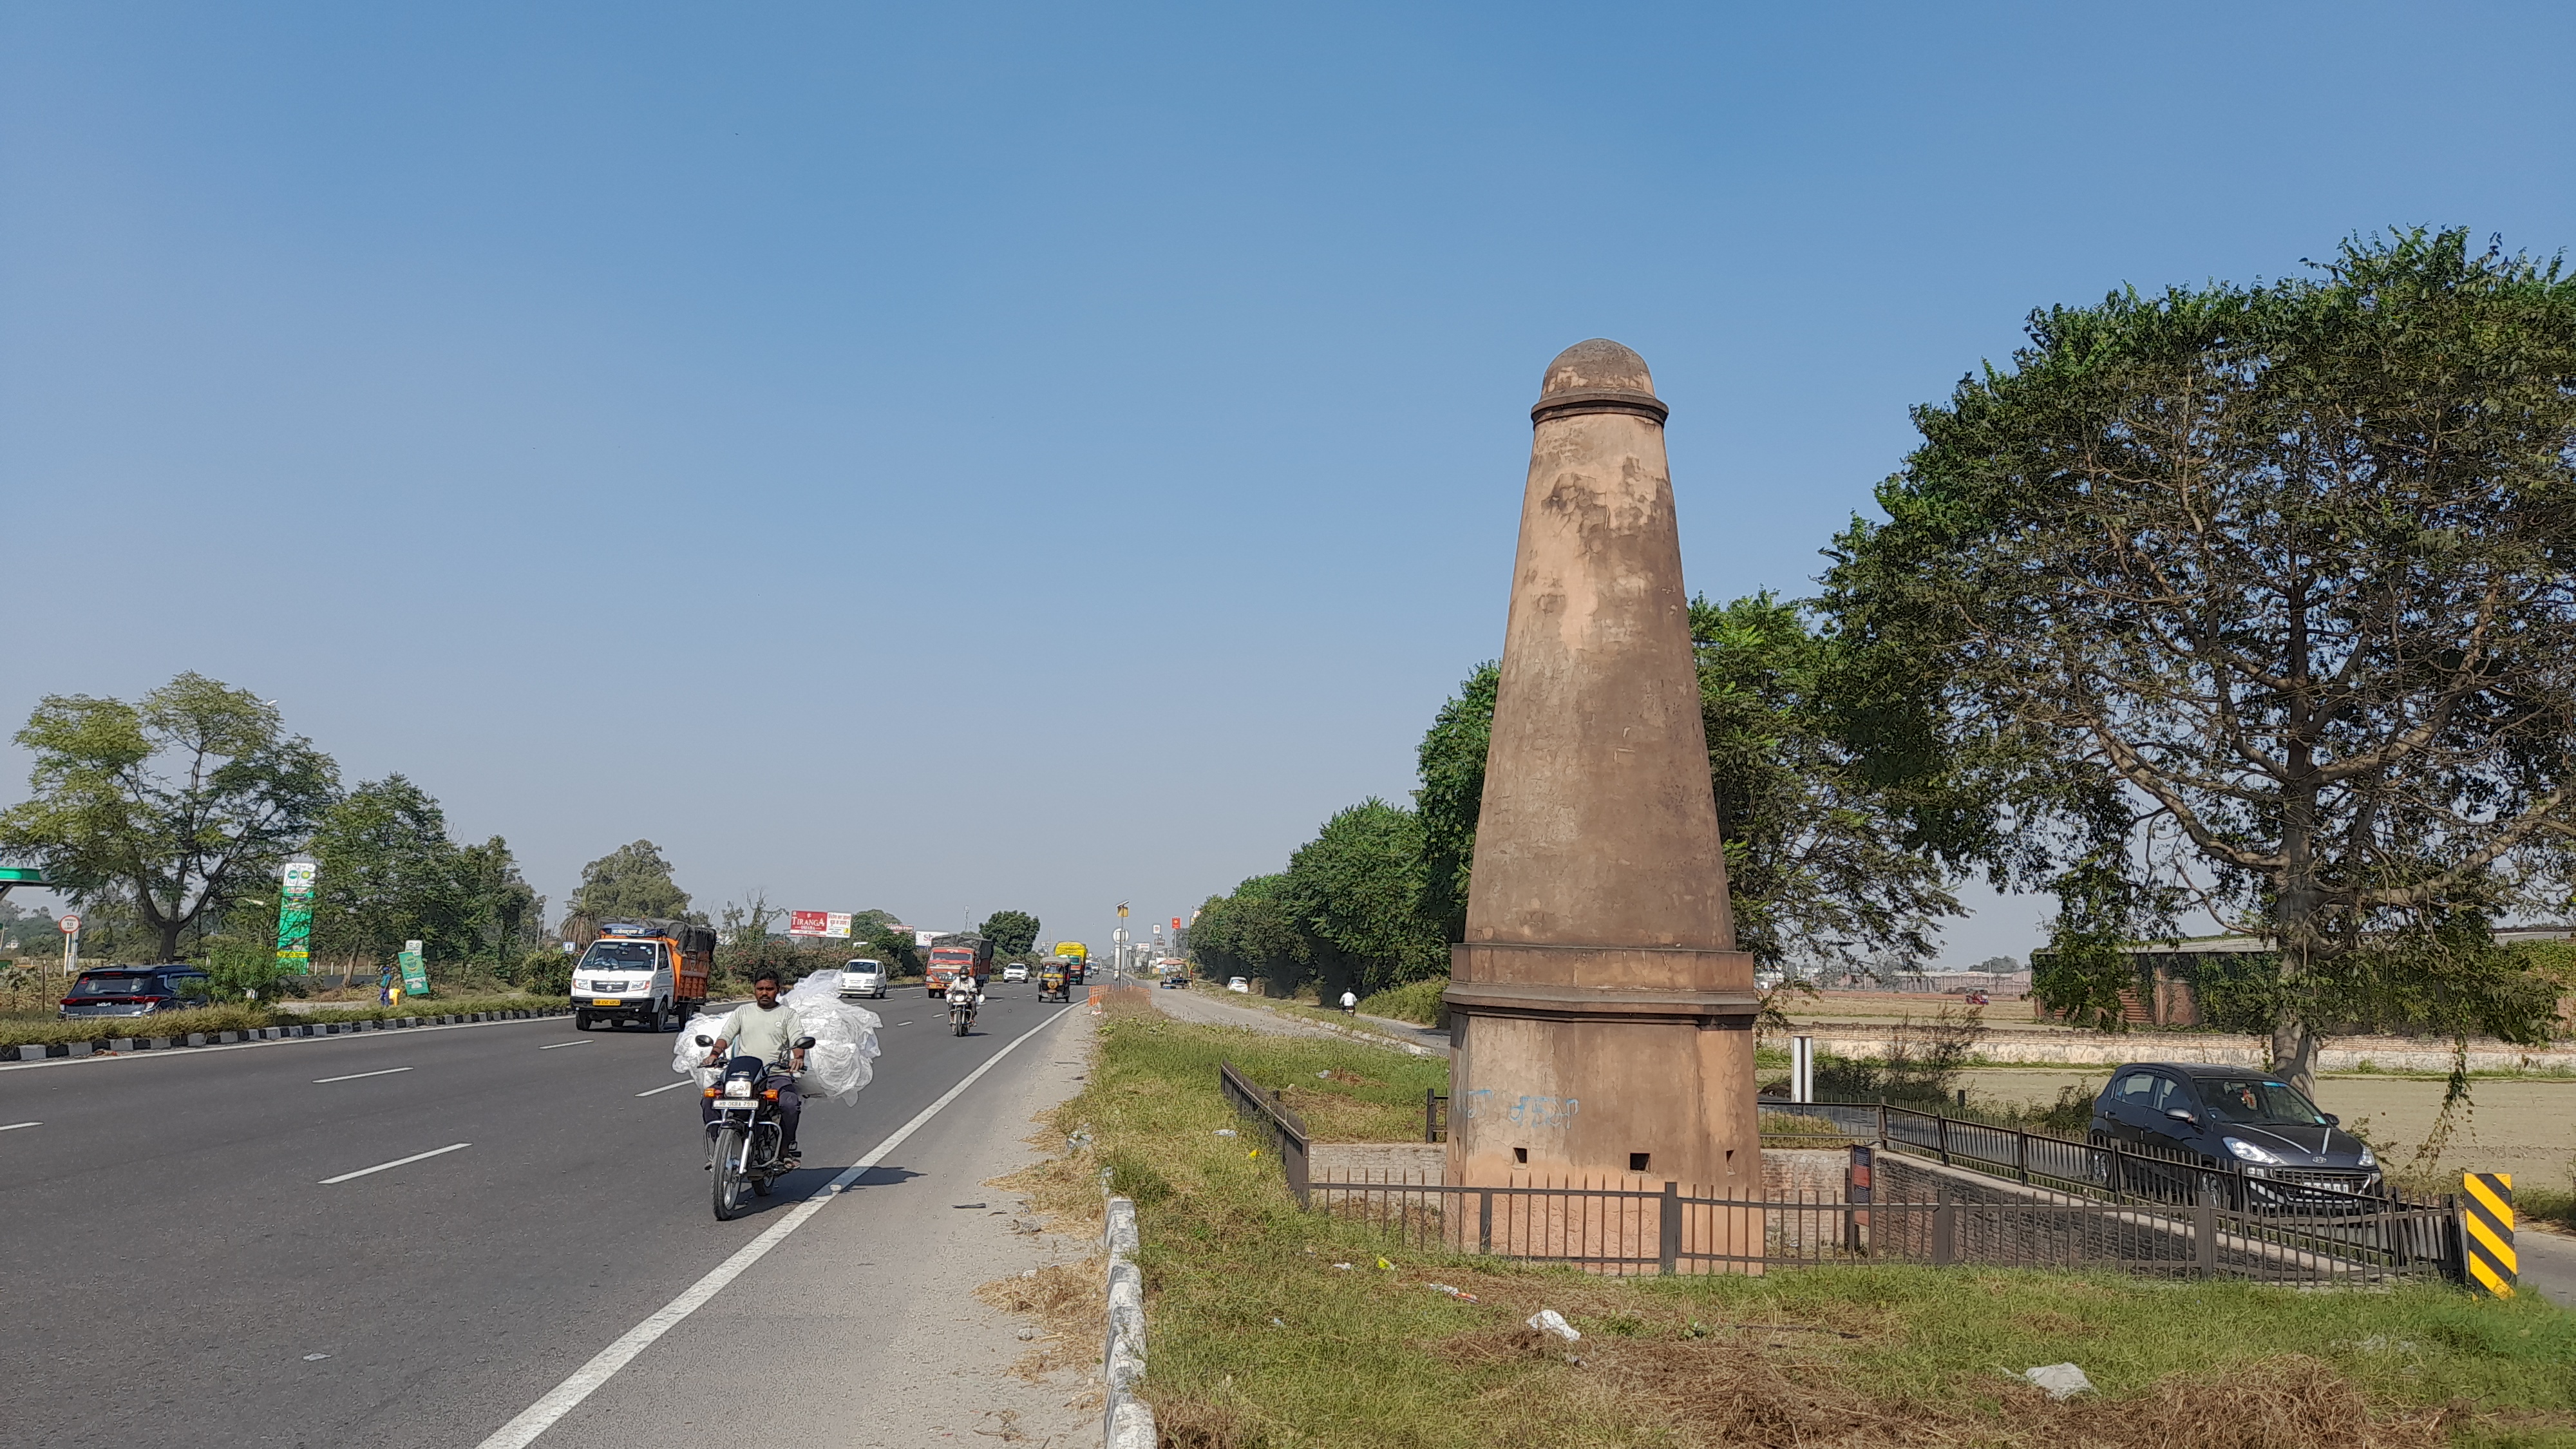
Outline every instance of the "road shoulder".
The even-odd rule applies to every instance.
[[[1023,1195],[990,1185],[1046,1156],[1030,1139],[1035,1117],[1075,1094],[1088,1070],[1092,1020],[1077,1007],[1035,1040],[628,1368],[616,1383],[547,1432],[547,1448],[698,1444],[737,1435],[742,1425],[778,1418],[801,1441],[853,1449],[904,1449],[947,1442],[1063,1449],[1099,1438],[1095,1345],[1061,1357],[1068,1367],[1031,1379],[1013,1371],[1032,1349],[1049,1348],[1036,1324],[988,1305],[975,1291],[988,1281],[1084,1260],[1097,1251],[1087,1236],[1049,1232]]]

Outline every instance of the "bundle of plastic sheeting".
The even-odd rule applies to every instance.
[[[672,1069],[676,1072],[689,1073],[701,1089],[715,1084],[721,1075],[721,1067],[702,1065],[710,1049],[697,1043],[700,1036],[714,1039],[722,1036],[722,1026],[730,1013],[717,1014],[701,1012],[683,1024],[675,1043]]]
[[[851,1105],[872,1079],[872,1059],[881,1054],[877,1034],[883,1022],[875,1013],[840,1000],[841,971],[824,969],[801,979],[781,1001],[797,1015],[796,1033],[814,1038],[815,1045],[807,1051],[806,1070],[798,1079],[798,1091],[809,1101],[817,1097]]]

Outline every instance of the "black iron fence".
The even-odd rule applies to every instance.
[[[1575,1265],[1616,1274],[1667,1274],[1844,1264],[1901,1263],[2124,1271],[2174,1277],[2223,1277],[2308,1285],[2457,1277],[2457,1213],[2445,1206],[2383,1205],[2372,1214],[2293,1220],[2276,1213],[2234,1211],[2207,1200],[2190,1206],[2076,1201],[2006,1200],[1942,1185],[1915,1199],[1891,1199],[1883,1186],[1866,1202],[1810,1196],[1764,1199],[1688,1193],[1672,1182],[1656,1189],[1525,1185],[1453,1186],[1432,1182],[1327,1179],[1309,1182],[1302,1200],[1313,1210],[1376,1230],[1404,1247]]]
[[[2293,1175],[2113,1143],[2092,1143],[1890,1105],[1761,1101],[1765,1145],[1850,1148],[1850,1168],[1835,1191],[1792,1191],[1759,1197],[1633,1183],[1449,1185],[1418,1173],[1311,1176],[1308,1127],[1275,1090],[1258,1087],[1229,1063],[1220,1065],[1220,1090],[1282,1167],[1298,1203],[1415,1248],[1570,1264],[1616,1274],[1702,1272],[1886,1262],[2116,1270],[2167,1276],[2227,1277],[2310,1285],[2460,1277],[2464,1254],[2457,1201],[2408,1201],[2377,1184],[2322,1174]],[[1424,1140],[1445,1140],[1447,1097],[1425,1093]]]

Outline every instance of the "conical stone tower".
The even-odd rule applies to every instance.
[[[1735,947],[1687,614],[1663,425],[1667,413],[1641,357],[1621,344],[1596,338],[1565,350],[1546,370],[1538,403],[1465,928],[1447,993],[1455,1045],[1446,1177],[1465,1186],[1629,1178],[1752,1197],[1760,1184],[1755,1106],[1752,959]]]

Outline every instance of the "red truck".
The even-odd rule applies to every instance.
[[[926,964],[926,993],[933,997],[944,995],[953,979],[961,972],[969,973],[981,988],[990,976],[995,947],[989,939],[974,933],[952,933],[933,937]]]

